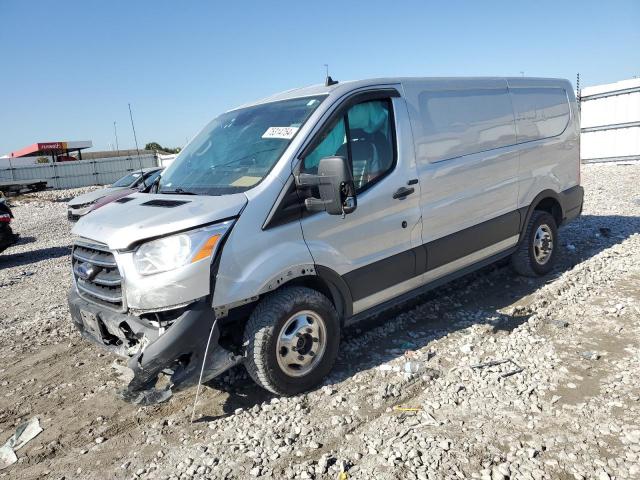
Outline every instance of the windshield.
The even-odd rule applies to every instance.
[[[216,118],[185,148],[165,171],[160,180],[159,193],[171,193],[217,195],[242,192],[251,188],[261,181],[274,166],[299,129],[322,101],[323,96],[314,96],[269,103],[231,111]]]
[[[136,180],[140,178],[141,174],[141,172],[137,171],[139,172],[134,172],[129,174],[124,177],[123,177],[111,185],[113,187],[130,187]]]

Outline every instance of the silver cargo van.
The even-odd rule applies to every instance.
[[[508,255],[515,270],[522,275],[544,275],[552,269],[559,252],[558,227],[580,215],[583,200],[579,159],[579,114],[571,85],[567,80],[528,78],[393,78],[334,83],[284,92],[220,115],[201,131],[162,174],[151,195],[134,194],[111,203],[77,222],[72,259],[74,283],[68,297],[73,321],[85,337],[127,358],[134,375],[124,395],[130,400],[147,402],[167,398],[170,392],[210,379],[241,362],[258,384],[277,394],[290,395],[316,387],[330,370],[338,353],[341,327]],[[160,374],[169,375],[168,389],[156,387]]]

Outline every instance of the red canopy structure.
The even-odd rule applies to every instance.
[[[69,153],[78,152],[78,159],[82,161],[82,150],[93,146],[91,141],[53,141],[51,142],[40,142],[10,153],[8,156],[13,158],[41,156],[51,156],[54,162],[59,161],[69,160]]]

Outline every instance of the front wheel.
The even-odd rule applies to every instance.
[[[544,211],[536,210],[533,213],[527,225],[526,230],[518,248],[511,258],[511,264],[515,271],[521,275],[533,277],[544,275],[550,272],[555,265],[559,243],[557,227],[554,217],[549,213]]]
[[[327,297],[315,290],[304,287],[286,287],[264,298],[253,311],[245,328],[243,343],[246,347],[245,367],[254,381],[264,388],[278,395],[294,395],[308,390],[318,385],[330,371],[337,355],[340,336],[340,324],[337,312]]]

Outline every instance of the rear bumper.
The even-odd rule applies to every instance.
[[[584,191],[583,186],[577,185],[560,193],[560,201],[563,213],[563,220],[562,224],[568,223],[576,218],[581,214],[583,206]]]
[[[161,372],[170,374],[170,389],[177,390],[195,385],[198,381],[209,337],[211,335],[206,363],[204,367],[203,382],[213,378],[239,362],[241,357],[234,355],[219,345],[220,332],[212,309],[204,299],[188,306],[160,335],[160,329],[139,317],[109,311],[86,301],[72,288],[68,296],[69,307],[74,324],[84,337],[96,344],[128,359],[128,366],[133,372],[134,376],[123,395],[125,399],[138,403],[154,403],[145,400],[156,397],[154,388]]]

